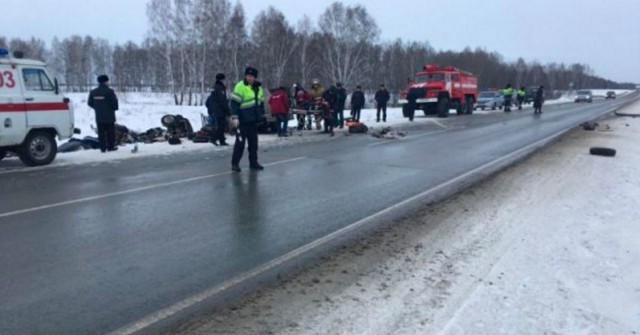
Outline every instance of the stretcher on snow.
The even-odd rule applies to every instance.
[[[289,112],[297,117],[298,123],[297,129],[300,131],[304,129],[309,130],[313,129],[312,125],[315,120],[317,130],[321,130],[321,122],[323,119],[322,114],[324,110],[317,108],[319,107],[315,105],[308,109],[292,107]]]

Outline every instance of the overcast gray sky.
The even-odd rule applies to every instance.
[[[522,58],[543,62],[588,63],[599,75],[618,81],[640,82],[640,0],[453,0],[446,2],[431,0],[343,0],[347,4],[363,4],[376,19],[385,40],[398,38],[430,42],[436,49],[460,50],[467,46],[483,48],[501,53],[508,60]],[[142,41],[146,31],[145,0],[2,0],[3,14],[0,18],[0,35],[12,37],[38,37],[50,42],[54,36],[65,37],[74,34],[100,36],[115,42]],[[283,12],[294,23],[305,14],[315,20],[332,1],[310,0],[241,0],[250,19],[271,4]]]

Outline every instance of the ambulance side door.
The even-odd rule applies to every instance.
[[[23,81],[24,98],[27,114],[27,125],[29,129],[38,128],[55,128],[58,132],[63,131],[66,133],[69,128],[69,116],[68,105],[63,101],[63,97],[55,92],[55,87],[53,81],[48,75],[44,68],[35,66],[24,66],[20,68]]]
[[[19,72],[11,64],[0,64],[0,146],[11,146],[21,144],[26,135],[27,123],[26,109],[23,98]]]

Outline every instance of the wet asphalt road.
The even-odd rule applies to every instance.
[[[431,124],[410,127],[409,136],[403,140],[383,141],[367,136],[339,136],[331,140],[270,149],[260,153],[262,163],[272,163],[264,172],[256,173],[245,170],[239,174],[229,174],[229,153],[191,154],[144,158],[111,163],[1,172],[0,231],[0,334],[101,334],[114,330],[264,263],[294,249],[531,143],[600,114],[608,108],[625,100],[621,97],[614,101],[595,100],[593,104],[567,104],[547,107],[542,117],[534,117],[531,111],[454,117]]]

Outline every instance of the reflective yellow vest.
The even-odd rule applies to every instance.
[[[251,108],[259,104],[264,104],[264,92],[262,87],[258,87],[257,98],[256,100],[256,92],[251,85],[242,80],[235,85],[231,98],[233,100],[240,104],[240,109],[246,109]]]

